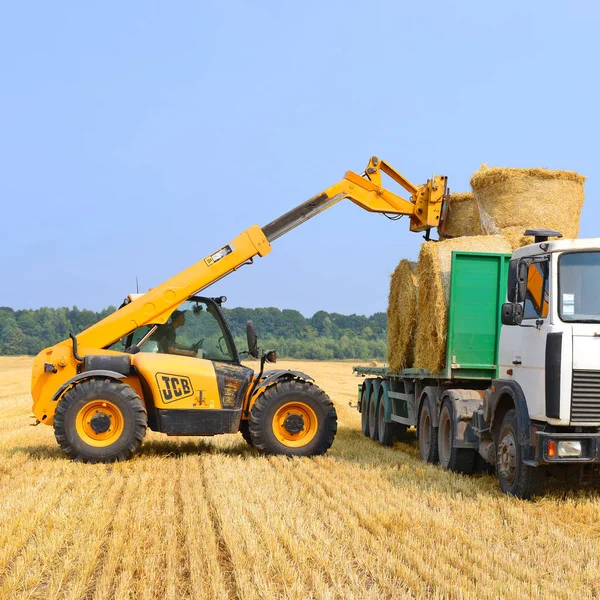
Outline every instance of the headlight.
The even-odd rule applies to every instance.
[[[558,441],[558,457],[577,457],[581,456],[582,452],[582,445],[581,441]]]

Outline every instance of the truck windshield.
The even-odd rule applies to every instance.
[[[587,323],[600,323],[600,252],[569,252],[561,255],[559,259],[559,314],[562,321]]]

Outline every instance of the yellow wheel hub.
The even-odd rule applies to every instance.
[[[114,443],[122,434],[124,427],[124,419],[120,409],[116,405],[109,401],[105,400],[94,400],[87,403],[78,413],[76,417],[76,426],[77,432],[81,440],[90,445],[96,447],[107,447]]]
[[[296,448],[304,446],[310,442],[316,435],[318,427],[318,420],[316,414],[312,408],[303,402],[299,401],[292,401],[281,406],[276,412],[273,418],[273,431],[276,437],[283,445]]]

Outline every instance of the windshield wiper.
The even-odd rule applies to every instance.
[[[600,323],[600,319],[579,319],[570,321],[568,322],[577,323]]]

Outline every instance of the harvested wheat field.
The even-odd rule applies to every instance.
[[[360,436],[358,412],[347,405],[356,398],[356,383],[349,363],[291,363],[313,374],[333,398],[339,414],[339,434],[328,456],[312,459],[263,458],[247,447],[239,434],[208,439],[181,439],[149,434],[139,456],[129,462],[112,465],[84,465],[67,461],[56,447],[51,427],[29,427],[29,358],[0,359],[0,598],[161,598],[266,598],[525,598],[591,598],[600,596],[600,492],[552,490],[539,501],[527,502],[502,496],[492,475],[460,476],[421,462],[414,442],[385,448]]]

